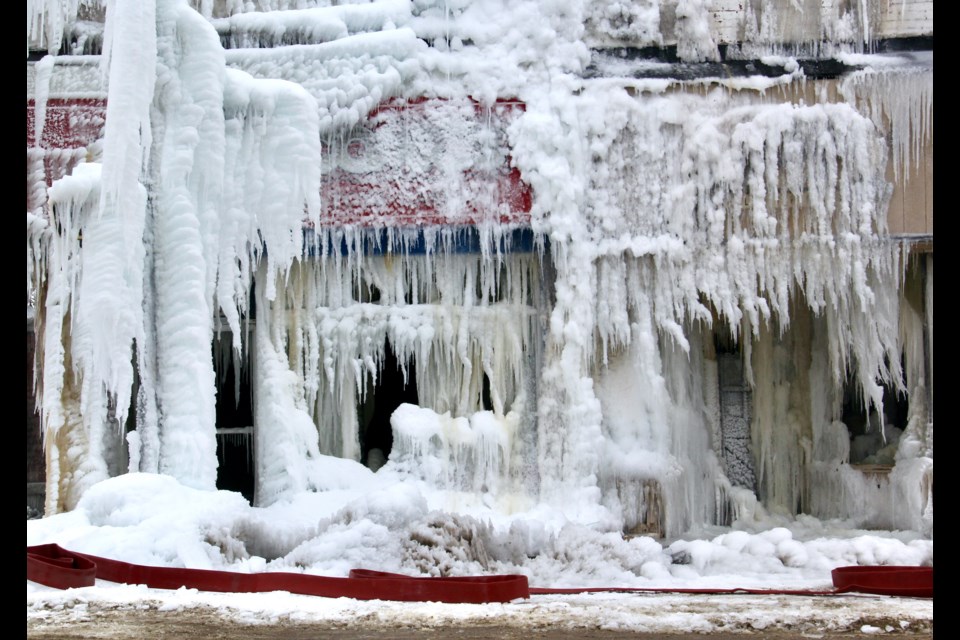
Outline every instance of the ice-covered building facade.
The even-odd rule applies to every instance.
[[[45,2],[28,0],[27,217],[28,358],[39,421],[28,402],[28,444],[42,441],[45,465],[28,467],[28,485],[42,486],[47,514],[71,509],[87,487],[114,474],[167,473],[190,487],[239,489],[258,506],[334,484],[343,458],[376,469],[385,464],[469,502],[509,512],[547,504],[592,527],[667,535],[767,512],[853,519],[862,526],[933,531],[932,0],[620,1],[378,0],[373,2],[186,0]]]

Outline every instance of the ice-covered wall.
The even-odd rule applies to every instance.
[[[591,28],[646,47],[676,39],[678,56],[689,64],[717,60],[721,39],[711,3],[509,3],[497,0],[265,7],[297,11],[251,11],[247,4],[158,0],[155,27],[155,76],[144,78],[121,54],[139,28],[147,38],[154,22],[125,1],[108,5],[109,106],[99,218],[91,225],[127,239],[104,251],[102,277],[126,278],[109,286],[122,337],[108,349],[80,333],[67,346],[75,362],[96,361],[78,381],[119,397],[131,379],[120,350],[135,351],[141,384],[136,408],[139,469],[171,473],[184,483],[211,489],[216,481],[212,339],[216,319],[223,314],[238,354],[252,353],[255,395],[257,502],[264,505],[303,490],[322,490],[329,456],[361,459],[358,407],[384,365],[387,343],[419,391],[421,408],[405,408],[394,422],[395,467],[447,490],[522,491],[578,521],[613,530],[655,519],[665,535],[750,515],[752,492],[729,483],[718,455],[715,341],[719,337],[738,346],[752,395],[751,440],[757,500],[771,512],[846,515],[926,529],[932,518],[932,399],[925,362],[932,351],[932,288],[919,308],[904,291],[905,249],[887,235],[890,157],[896,181],[932,141],[932,58],[851,57],[872,40],[877,17],[856,3],[779,4],[745,3],[746,55],[783,67],[783,76],[645,80],[610,70],[585,80]],[[910,394],[912,415],[888,484],[906,508],[857,510],[865,481],[847,466],[836,396],[850,377],[867,406],[881,404],[885,387]],[[346,200],[320,203],[320,169],[383,178],[430,213],[397,224],[395,205],[374,188],[345,193],[351,209],[378,212],[358,221],[336,216]],[[534,193],[528,220],[539,250],[511,253],[503,244],[519,220],[497,193],[483,190],[511,167],[518,169]],[[815,54],[837,53],[863,69],[833,84],[808,81],[791,55],[798,41]],[[791,13],[804,9],[818,37],[787,39]],[[475,227],[476,253],[459,254],[457,233],[436,221]],[[427,112],[376,110],[387,99],[436,101]],[[257,318],[253,348],[242,343],[255,281]],[[498,99],[524,103],[499,122]],[[42,214],[30,213],[27,230],[45,228]],[[105,416],[106,399],[80,415]],[[36,264],[53,254],[33,243]],[[80,281],[61,290],[89,296]],[[481,405],[486,378],[491,407]],[[42,87],[49,62],[36,75]]]
[[[60,180],[51,191],[50,217],[44,225],[36,224],[28,230],[28,238],[32,237],[36,258],[44,261],[37,271],[42,309],[38,309],[35,331],[38,337],[37,357],[44,373],[36,396],[44,432],[44,444],[47,456],[46,513],[72,509],[86,488],[107,477],[107,466],[103,456],[101,443],[106,427],[106,404],[101,397],[100,380],[86,376],[96,364],[97,355],[87,348],[96,327],[91,324],[103,309],[80,299],[80,291],[89,271],[103,273],[95,254],[81,253],[81,230],[91,226],[88,241],[96,245],[105,239],[99,231],[109,224],[109,220],[95,220],[100,186],[100,166],[93,164],[78,166],[73,175]]]
[[[186,485],[212,489],[216,484],[215,389],[211,346],[215,315],[222,312],[240,347],[240,316],[246,315],[253,268],[268,243],[271,255],[263,279],[267,300],[276,295],[268,284],[301,253],[303,220],[317,220],[319,195],[319,140],[317,104],[300,86],[278,80],[262,81],[226,68],[219,40],[212,26],[183,2],[165,0],[156,4],[118,2],[109,6],[104,69],[109,75],[108,121],[102,147],[102,170],[91,180],[100,200],[94,205],[84,199],[85,213],[67,227],[47,225],[45,233],[69,242],[83,234],[82,268],[44,305],[73,298],[75,331],[66,345],[74,365],[69,373],[58,367],[43,367],[43,385],[59,389],[72,377],[83,392],[75,420],[82,417],[89,441],[96,443],[112,402],[114,429],[122,429],[128,411],[137,413],[137,431],[131,456],[143,470],[171,474]],[[78,206],[69,179],[50,191],[50,209]],[[44,393],[45,426],[51,438],[64,429],[56,418],[57,393]],[[61,465],[80,467],[89,458],[81,448],[59,451]],[[130,403],[134,362],[137,368],[139,396]],[[57,334],[48,330],[44,339],[57,341]]]
[[[514,128],[514,158],[535,189],[533,226],[549,236],[557,272],[557,296],[548,337],[549,358],[541,389],[540,422],[552,426],[540,441],[553,465],[541,459],[544,490],[555,484],[557,496],[596,487],[598,471],[617,468],[601,453],[607,447],[627,461],[655,454],[664,469],[681,455],[697,461],[677,467],[703,473],[699,496],[714,495],[723,478],[708,469],[710,420],[695,410],[706,402],[702,391],[684,399],[673,395],[664,380],[680,372],[661,363],[666,348],[699,356],[690,339],[720,317],[736,339],[753,348],[754,442],[760,495],[765,504],[792,511],[805,508],[811,394],[805,387],[802,360],[766,354],[768,349],[789,349],[808,313],[823,319],[826,354],[817,372],[838,388],[851,369],[867,402],[881,403],[883,381],[902,390],[898,294],[901,271],[898,245],[885,239],[885,214],[890,187],[885,178],[888,151],[882,130],[850,104],[767,102],[755,94],[717,88],[703,92],[632,95],[622,87],[599,82],[562,101],[553,96],[528,103],[527,114]],[[592,385],[600,371],[605,386],[625,383],[643,409],[620,406],[614,400],[628,395],[621,387],[595,395]],[[709,506],[678,498],[701,521]],[[678,404],[693,416],[682,427],[670,424],[678,415]],[[785,378],[775,372],[784,365],[791,371]],[[603,369],[613,353],[616,366]],[[675,517],[669,527],[688,524]]]

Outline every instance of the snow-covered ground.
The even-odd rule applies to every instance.
[[[55,542],[68,549],[142,564],[252,572],[279,571],[344,577],[354,567],[421,575],[526,574],[532,587],[599,587],[832,589],[830,569],[850,565],[932,565],[933,542],[917,533],[852,530],[846,522],[764,516],[726,528],[701,529],[678,539],[629,538],[567,521],[544,506],[510,515],[480,504],[453,506],[467,497],[434,490],[400,474],[389,464],[376,473],[345,460],[338,478],[345,488],[299,495],[266,508],[252,508],[238,493],[195,490],[159,474],[126,474],[91,487],[74,511],[27,522],[27,545]],[[218,616],[244,624],[322,622],[355,628],[404,625],[436,626],[490,623],[534,628],[552,625],[660,632],[744,631],[762,629],[899,632],[932,629],[933,600],[854,595],[835,597],[728,595],[623,594],[541,595],[505,604],[462,605],[329,599],[288,594],[217,594],[188,589],[173,591],[99,581],[95,587],[61,591],[27,582],[27,620],[34,626],[89,620],[95,611],[215,611]]]
[[[603,630],[657,634],[680,633],[768,633],[779,631],[814,637],[838,633],[931,635],[934,603],[930,600],[873,596],[812,597],[800,596],[713,596],[625,594],[542,595],[504,604],[466,604],[408,603],[318,598],[281,593],[261,594],[200,593],[194,590],[165,591],[105,584],[101,586],[57,592],[39,586],[28,592],[27,622],[29,630],[48,630],[68,625],[73,632],[92,622],[102,632],[108,620],[125,619],[134,626],[152,613],[174,612],[180,621],[219,621],[257,627],[282,627],[281,632],[297,626],[325,629],[388,633],[411,629],[424,633],[441,629],[486,628],[496,624],[494,632],[510,638],[514,629],[541,632]]]

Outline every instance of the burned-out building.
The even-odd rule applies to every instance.
[[[490,2],[250,3],[158,1],[137,7],[85,4],[65,15],[30,6],[27,76],[28,382],[28,496],[43,494],[47,514],[71,509],[89,485],[122,472],[165,473],[192,487],[240,490],[254,505],[329,486],[343,458],[376,469],[389,464],[445,490],[516,510],[542,502],[560,506],[570,518],[639,533],[674,535],[702,524],[728,525],[757,511],[853,519],[865,527],[932,530],[933,389],[932,2],[603,2],[561,7]]]

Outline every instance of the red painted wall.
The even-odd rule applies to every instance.
[[[495,162],[463,171],[457,181],[444,172],[444,150],[440,148],[436,162],[423,162],[423,157],[408,166],[392,166],[372,171],[352,171],[345,162],[326,167],[321,182],[322,219],[324,226],[412,226],[445,224],[470,225],[485,221],[523,224],[528,222],[531,205],[531,191],[518,170],[510,165],[505,130],[510,121],[522,113],[524,104],[516,101],[502,101],[487,109],[476,104],[460,111],[465,119],[476,118],[475,126],[466,129],[481,132],[483,140],[464,144],[487,145],[491,148],[478,147],[478,153],[494,152]],[[46,116],[40,147],[36,147],[35,130],[36,109],[33,99],[27,102],[28,208],[32,209],[43,203],[43,188],[67,173],[86,156],[85,148],[102,136],[106,110],[106,100],[83,98],[69,99],[51,98],[46,105]],[[354,130],[339,152],[344,159],[360,160],[364,153],[380,153],[378,135],[388,123],[401,117],[417,138],[430,137],[430,111],[441,109],[448,104],[440,99],[386,103],[370,114],[367,122]],[[410,154],[423,154],[428,147],[411,141]],[[420,169],[419,173],[411,169],[414,163]],[[43,174],[38,170],[42,160]]]

